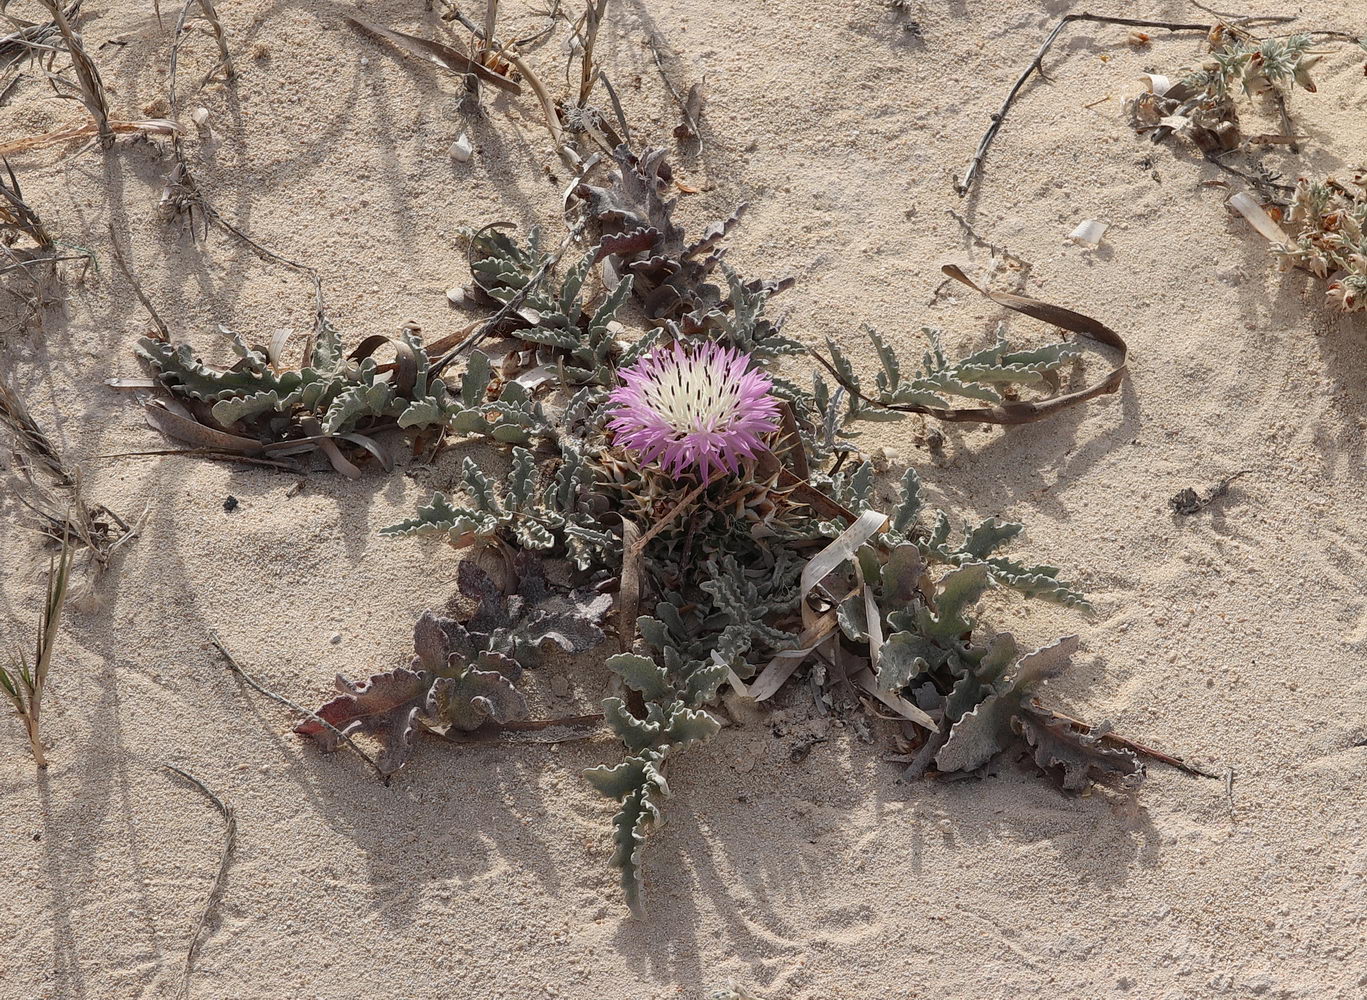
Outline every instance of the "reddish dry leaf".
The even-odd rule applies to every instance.
[[[335,686],[341,693],[318,710],[317,715],[340,731],[350,736],[358,732],[370,735],[383,745],[383,750],[378,756],[379,767],[386,775],[395,773],[405,764],[412,751],[417,715],[422,708],[429,684],[421,674],[405,668],[398,668],[355,684],[338,675]],[[294,732],[313,738],[327,751],[336,750],[339,740],[337,734],[313,718],[297,726]]]

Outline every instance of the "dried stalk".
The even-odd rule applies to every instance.
[[[60,625],[70,574],[72,549],[64,538],[59,558],[55,557],[49,563],[46,600],[38,625],[34,657],[32,664],[21,650],[13,660],[10,669],[0,666],[0,687],[24,721],[32,753],[38,768],[45,769],[48,765],[40,734],[42,699]]]
[[[184,1000],[189,997],[189,981],[195,957],[200,946],[205,927],[217,904],[221,900],[236,838],[237,826],[235,811],[199,779],[185,770],[170,764],[163,764],[166,769],[188,781],[213,803],[225,820],[224,836],[218,869],[192,932],[185,956],[184,970],[181,983],[176,993],[178,1000]]]
[[[1188,763],[1181,758],[1173,756],[1112,732],[1104,731],[1097,737],[1104,743],[1132,751],[1137,754],[1171,766],[1191,775],[1209,778],[1218,778],[1222,776],[1207,771]],[[1036,700],[1035,704],[1043,711],[1085,733],[1093,733],[1094,727],[1056,710],[1040,705]]]
[[[578,105],[581,109],[586,105],[597,75],[597,68],[594,63],[593,57],[598,31],[606,11],[608,0],[597,0],[587,5],[582,21],[581,37],[582,41],[581,60],[581,76],[578,100]]]
[[[80,38],[73,30],[65,12],[55,0],[42,0],[43,6],[48,10],[62,37],[78,82],[76,87],[49,72],[49,79],[55,84],[60,82],[76,91],[79,99],[94,119],[101,147],[107,149],[115,142],[115,134],[110,124],[107,98],[102,80],[94,62],[85,51]]]
[[[219,48],[220,60],[204,77],[205,82],[221,71],[225,74],[225,78],[231,80],[236,76],[227,45],[226,37],[212,0],[186,0],[178,17],[174,31],[170,62],[168,89],[169,93],[168,102],[174,117],[178,110],[176,86],[179,46],[183,36],[192,6],[198,3],[203,17],[209,22]]]
[[[498,0],[487,0],[483,30],[482,40],[485,44],[478,49],[477,56],[480,62],[484,62],[487,55],[492,51],[488,43],[496,37],[496,33],[498,9]]]
[[[95,121],[84,125],[70,126],[36,136],[23,137],[0,144],[0,157],[99,134],[99,126]],[[113,134],[135,134],[149,136],[176,136],[181,128],[176,122],[164,119],[132,120],[111,119],[105,123]]]
[[[1038,73],[1043,79],[1042,60],[1063,32],[1072,24],[1079,21],[1135,27],[1159,28],[1173,32],[1182,31],[1200,31],[1207,34],[1215,25],[1158,21],[1081,13],[1064,15],[1046,38],[1029,64],[1012,86],[998,111],[993,116],[962,178],[955,183],[955,189],[961,198],[966,196],[973,187],[987,153],[1012,105],[1031,75]]]

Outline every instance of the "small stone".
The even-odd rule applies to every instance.
[[[334,645],[340,644],[342,640],[342,635],[337,632],[333,632],[329,639],[329,642]]]
[[[230,513],[236,510],[239,505],[238,499],[232,495],[228,495],[224,500],[222,505],[224,511]]]
[[[190,116],[195,125],[203,129],[207,124],[210,114],[209,110],[205,107],[200,106],[194,109]]]
[[[452,159],[458,162],[466,162],[471,159],[473,152],[473,146],[468,137],[465,133],[461,133],[458,139],[450,145],[448,152]]]

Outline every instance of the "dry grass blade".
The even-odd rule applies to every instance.
[[[24,201],[19,183],[8,161],[4,161],[5,172],[8,176],[8,184],[0,177],[0,197],[4,198],[4,203],[0,203],[0,226],[9,228],[27,237],[40,249],[46,250],[52,247],[53,241],[37,213]]]
[[[24,721],[35,762],[40,769],[48,766],[40,734],[42,699],[60,625],[69,582],[72,554],[72,547],[63,539],[60,555],[50,560],[45,604],[38,624],[34,656],[31,663],[22,650],[13,658],[10,668],[0,667],[0,687]]]
[[[0,156],[7,156],[78,139],[99,135],[99,126],[92,122],[82,125],[70,126],[50,132],[11,140],[0,144]],[[145,120],[110,120],[105,123],[113,134],[135,134],[147,136],[176,136],[181,128],[176,122],[165,119],[149,119]]]
[[[221,71],[230,81],[236,75],[227,46],[226,37],[212,0],[187,0],[178,16],[173,36],[168,81],[168,101],[173,114],[178,111],[177,82],[180,43],[184,35],[192,7],[198,4],[205,19],[209,22],[219,48],[220,60],[204,77],[204,83]]]
[[[39,53],[50,50],[54,41],[60,37],[60,31],[53,21],[18,25],[15,31],[0,38],[0,69],[8,69],[18,63],[26,56],[36,58]],[[80,0],[77,0],[66,9],[67,18],[76,17],[80,7]]]
[[[236,839],[237,825],[235,810],[228,805],[199,779],[185,770],[170,764],[163,764],[165,768],[189,782],[213,803],[225,820],[224,838],[217,872],[194,927],[186,953],[182,982],[176,994],[178,998],[189,998],[189,981],[195,957],[202,942],[205,926],[223,895],[227,874]]]
[[[39,320],[47,307],[60,299],[60,291],[56,285],[57,263],[72,260],[91,260],[88,252],[64,253],[56,249],[56,244],[37,212],[24,200],[18,181],[9,163],[4,160],[4,175],[0,175],[0,277],[15,273],[21,274],[31,287],[20,289],[6,287],[26,308],[27,315]],[[28,319],[21,319],[19,327],[26,325]]]
[[[8,425],[16,440],[18,447],[35,461],[42,465],[63,487],[75,483],[74,476],[67,470],[59,452],[54,444],[37,424],[20,398],[8,385],[0,381],[0,421]]]
[[[97,67],[85,50],[80,37],[72,28],[65,11],[55,0],[42,0],[43,5],[49,12],[61,35],[77,79],[76,85],[56,75],[48,69],[49,80],[60,95],[79,99],[91,114],[102,146],[107,149],[115,142],[115,133],[110,125],[108,103],[103,83]],[[71,92],[63,94],[62,87]]]
[[[115,512],[102,505],[87,507],[82,497],[79,476],[71,486],[72,496],[64,503],[51,493],[35,487],[33,500],[16,493],[14,498],[36,517],[36,531],[55,541],[69,540],[73,548],[86,548],[97,575],[107,569],[116,550],[139,535],[141,525],[131,526]]]
[[[385,39],[398,46],[426,58],[435,65],[462,76],[470,74],[508,93],[521,94],[521,87],[517,82],[494,71],[445,44],[387,28],[356,18],[348,16],[343,19],[356,28]]]

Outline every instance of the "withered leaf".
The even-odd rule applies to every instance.
[[[699,81],[691,86],[681,108],[683,120],[673,131],[674,136],[681,141],[691,141],[700,139],[699,123],[704,103],[704,81]]]
[[[1102,725],[1086,732],[1036,706],[1024,706],[1013,722],[1013,727],[1032,748],[1036,764],[1044,771],[1058,774],[1064,790],[1082,790],[1093,778],[1110,777],[1130,778],[1142,776],[1144,769],[1136,755],[1130,750],[1105,746],[1103,739],[1110,727]]]
[[[422,709],[430,681],[422,674],[402,667],[388,672],[375,675],[363,682],[354,683],[339,675],[335,682],[339,695],[321,707],[316,714],[346,735],[361,733],[374,737],[384,747],[376,760],[385,775],[397,772],[411,756],[417,716]],[[314,719],[308,719],[295,728],[296,733],[311,737],[329,752],[336,749],[339,741],[337,734]]]

